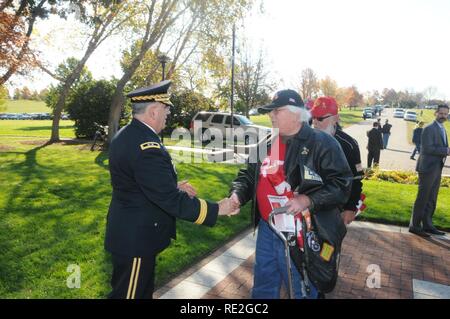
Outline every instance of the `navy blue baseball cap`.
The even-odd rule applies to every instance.
[[[296,91],[289,89],[285,89],[287,90],[282,90],[277,92],[272,99],[272,103],[258,108],[258,112],[262,114],[268,113],[277,108],[285,106],[290,105],[297,107],[304,108],[304,103],[300,95]]]

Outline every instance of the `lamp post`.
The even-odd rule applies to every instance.
[[[234,112],[234,83],[235,53],[235,24],[233,24],[232,35],[232,56],[231,83],[231,92],[230,101],[231,121],[231,129],[233,132]],[[233,150],[235,149],[234,134],[233,135]]]
[[[162,81],[166,80],[165,79],[165,66],[169,61],[169,57],[164,54],[162,54],[158,56],[158,60],[161,64],[162,66]],[[164,138],[164,128],[161,132],[161,141],[163,144]]]
[[[165,66],[169,61],[169,57],[164,54],[162,54],[158,56],[158,61],[161,63],[162,67],[162,81],[166,80],[165,79]]]

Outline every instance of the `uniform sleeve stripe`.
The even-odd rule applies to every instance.
[[[205,200],[201,199],[199,199],[200,205],[200,210],[198,218],[195,222],[197,224],[201,224],[205,221],[207,214],[207,204]]]

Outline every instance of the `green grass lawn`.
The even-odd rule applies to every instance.
[[[42,101],[20,100],[7,100],[5,104],[6,109],[1,112],[5,113],[51,113],[52,110]]]
[[[367,196],[365,202],[368,208],[357,219],[362,220],[408,226],[411,217],[411,213],[417,193],[418,185],[401,184],[384,181],[363,180],[363,191]],[[437,207],[433,219],[433,225],[450,232],[450,188],[446,187],[441,187],[439,191]]]
[[[340,117],[340,122],[343,127],[347,127],[348,126],[362,121],[362,109],[354,109],[350,110],[347,108],[343,108],[343,109],[339,111]],[[272,127],[269,115],[258,115],[254,116],[251,116],[250,119],[254,124],[261,125],[269,127]]]
[[[0,136],[21,137],[35,137],[50,138],[52,124],[52,120],[0,120]],[[60,120],[60,130],[59,130],[61,138],[75,138],[74,122],[70,120]]]

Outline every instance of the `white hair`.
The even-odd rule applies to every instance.
[[[302,107],[298,107],[290,105],[287,105],[289,111],[295,114],[298,114],[298,118],[299,122],[309,122],[310,118],[311,120],[311,115],[309,111],[306,108]]]
[[[154,105],[156,105],[157,104],[153,101],[149,102],[142,102],[132,103],[132,115],[136,115],[145,113],[147,107]]]

